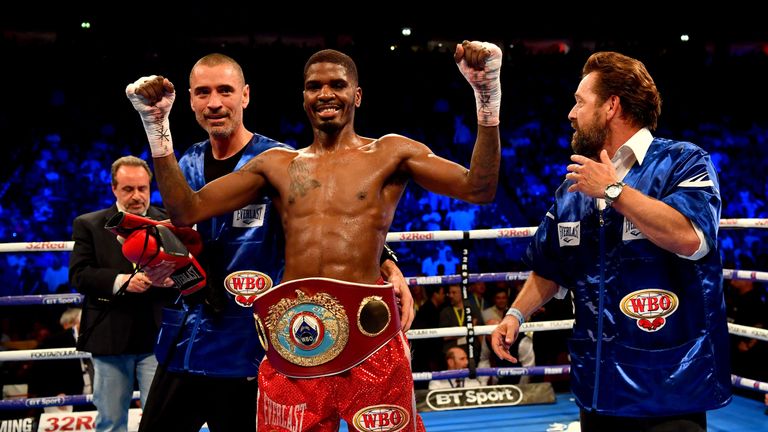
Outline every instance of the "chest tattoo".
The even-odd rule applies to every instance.
[[[307,164],[301,161],[295,161],[290,164],[288,172],[289,172],[290,180],[289,191],[290,189],[289,203],[294,203],[297,196],[303,197],[312,189],[320,187],[320,183],[317,179],[311,178]]]

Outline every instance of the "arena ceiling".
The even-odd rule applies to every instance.
[[[46,7],[17,5],[17,12],[4,12],[0,18],[4,39],[47,41],[82,37],[87,34],[110,40],[144,40],[148,38],[251,39],[278,37],[299,43],[319,39],[385,42],[401,40],[403,27],[411,28],[410,39],[423,42],[433,40],[455,41],[466,38],[511,41],[526,39],[614,40],[654,41],[680,38],[680,34],[689,34],[694,41],[735,43],[749,41],[768,41],[768,28],[765,24],[763,9],[758,2],[731,2],[717,8],[704,8],[700,2],[666,2],[661,7],[647,2],[632,4],[589,2],[570,3],[564,6],[555,2],[540,2],[538,6],[516,1],[488,2],[481,11],[466,8],[447,8],[444,2],[421,2],[416,13],[413,4],[403,7],[397,2],[360,2],[305,3],[300,2],[266,7],[261,2],[250,2],[244,5],[228,2],[218,4],[189,2],[183,7],[168,8],[159,3],[151,8],[137,8],[134,2],[123,8],[119,2],[110,4],[109,9],[80,6],[76,3]],[[90,29],[81,28],[84,22],[90,23]]]

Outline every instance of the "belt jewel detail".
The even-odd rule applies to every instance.
[[[359,331],[368,337],[375,337],[382,333],[387,327],[391,319],[391,312],[386,304],[380,296],[370,296],[363,299],[360,304],[357,314],[357,323]]]
[[[294,364],[311,367],[323,364],[337,357],[347,344],[349,336],[349,323],[344,308],[336,298],[326,293],[318,293],[310,297],[300,290],[296,290],[296,299],[284,298],[269,308],[269,314],[266,325],[270,330],[269,340],[279,355]]]

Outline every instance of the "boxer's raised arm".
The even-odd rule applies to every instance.
[[[457,46],[454,57],[461,72],[475,91],[478,121],[478,130],[469,169],[436,155],[424,145],[411,140],[401,141],[405,146],[404,168],[419,185],[433,192],[446,195],[472,203],[484,204],[494,200],[498,182],[500,165],[500,151],[499,118],[501,94],[500,82],[501,50],[495,45],[484,42],[465,42]]]

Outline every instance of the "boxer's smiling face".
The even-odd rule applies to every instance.
[[[145,214],[148,208],[150,201],[150,178],[148,173],[142,166],[136,166],[122,165],[116,172],[114,176],[116,184],[113,184],[112,190],[119,204],[124,208],[126,212],[139,215]]]
[[[353,122],[355,108],[360,106],[362,91],[357,85],[356,81],[349,75],[344,67],[335,63],[322,62],[313,64],[307,69],[304,87],[304,108],[313,126],[327,133],[332,133]]]

